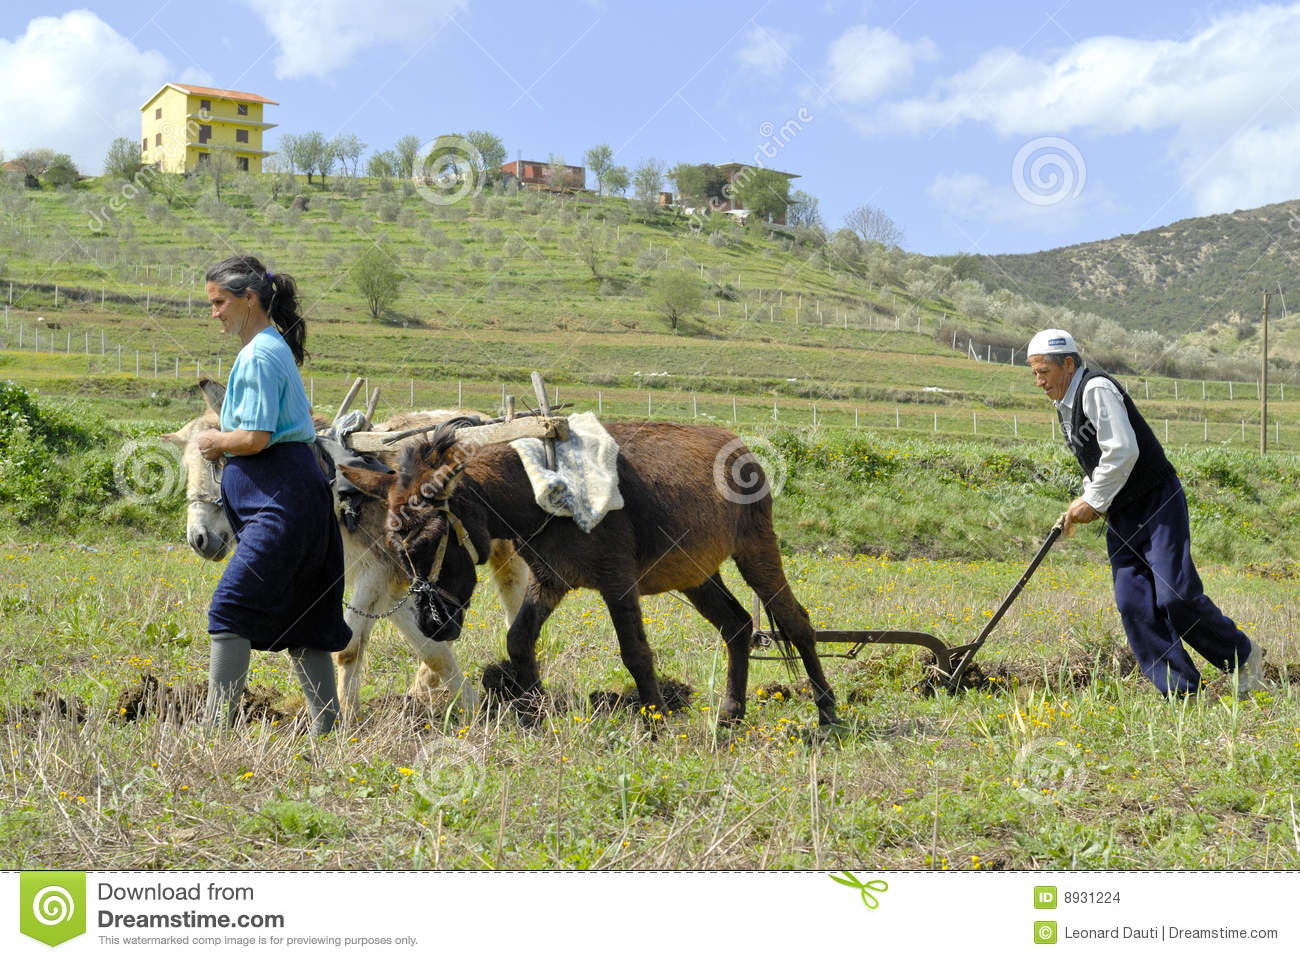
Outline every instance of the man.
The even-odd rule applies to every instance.
[[[1188,507],[1180,481],[1156,437],[1129,397],[1112,377],[1084,366],[1074,338],[1065,330],[1047,329],[1035,335],[1028,346],[1028,362],[1038,385],[1053,402],[1067,443],[1087,476],[1082,493],[1066,510],[1064,531],[1068,536],[1074,524],[1086,524],[1104,516],[1108,522],[1107,543],[1116,601],[1129,643],[1143,673],[1166,695],[1193,694],[1200,688],[1200,675],[1183,646],[1185,642],[1212,664],[1232,675],[1238,697],[1264,688],[1262,651],[1206,596],[1191,557]]]

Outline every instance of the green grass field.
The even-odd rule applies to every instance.
[[[627,684],[607,616],[592,594],[574,595],[548,623],[539,650],[553,707],[540,728],[525,731],[510,717],[463,722],[442,700],[427,712],[403,707],[399,696],[413,675],[414,660],[385,625],[372,640],[360,726],[316,744],[286,721],[253,723],[214,739],[192,724],[121,717],[118,698],[146,672],[179,689],[200,681],[206,670],[205,606],[219,570],[172,545],[122,543],[89,551],[49,545],[6,545],[0,553],[6,657],[0,676],[4,729],[5,869],[77,864],[98,868],[859,868],[1297,868],[1293,786],[1300,771],[1300,717],[1291,688],[1297,665],[1294,619],[1295,573],[1260,576],[1215,566],[1205,570],[1210,593],[1266,646],[1275,691],[1239,704],[1216,672],[1199,700],[1166,704],[1128,667],[1101,565],[1050,558],[976,661],[995,679],[956,698],[922,693],[926,659],[907,648],[872,647],[857,661],[827,661],[846,726],[830,742],[809,742],[816,711],[777,664],[754,664],[747,720],[734,736],[719,742],[713,728],[726,658],[711,627],[672,596],[648,599],[644,617],[661,673],[692,685],[696,694],[651,743],[633,715],[593,713],[587,695]],[[819,626],[896,626],[931,631],[951,644],[970,639],[1021,568],[1021,563],[797,557],[786,560],[793,585]],[[499,606],[486,592],[477,599],[458,656],[472,673],[503,655]],[[255,654],[251,684],[290,711],[299,697],[285,658]],[[81,722],[50,707],[52,692],[85,711]]]

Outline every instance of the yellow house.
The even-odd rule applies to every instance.
[[[142,106],[142,161],[166,173],[183,173],[200,169],[211,163],[215,151],[228,155],[230,171],[261,172],[262,160],[269,152],[262,149],[263,132],[277,125],[263,121],[263,106],[279,104],[256,94],[177,83],[167,83]]]

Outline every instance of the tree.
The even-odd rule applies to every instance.
[[[228,151],[220,149],[214,149],[208,155],[209,159],[205,165],[205,169],[212,181],[216,198],[219,202],[222,184],[228,181],[234,172],[234,165],[232,157]]]
[[[556,189],[563,190],[573,189],[579,186],[575,181],[575,176],[569,168],[563,156],[551,153],[544,172],[544,177],[548,185]]]
[[[820,213],[818,198],[801,190],[797,190],[790,194],[787,210],[787,224],[793,227],[809,229],[817,228],[824,230],[825,225]]]
[[[355,259],[349,271],[349,277],[367,302],[372,318],[377,318],[396,298],[402,282],[402,274],[395,264],[395,260],[389,251],[380,246],[376,245],[368,248]]]
[[[904,231],[884,211],[870,204],[863,204],[850,211],[844,218],[844,224],[866,242],[880,243],[888,247],[898,247],[904,238]]]
[[[609,230],[589,221],[583,221],[576,226],[570,248],[579,260],[589,268],[594,278],[600,278],[600,268],[604,265],[606,253],[614,238]]]
[[[498,137],[486,130],[468,130],[463,138],[474,148],[478,155],[480,182],[495,182],[500,176],[502,166],[506,160],[506,148]]]
[[[80,178],[80,174],[69,155],[60,153],[54,155],[45,171],[45,179],[53,186],[64,186],[74,183]]]
[[[789,205],[789,178],[775,171],[759,167],[746,167],[741,171],[733,185],[735,197],[743,209],[748,210],[751,216],[763,221],[784,219]]]
[[[398,159],[393,151],[376,151],[369,159],[367,165],[367,176],[374,178],[387,178],[395,175],[398,165]]]
[[[322,177],[322,185],[325,184],[327,175],[331,174],[338,160],[337,143],[332,140],[323,143],[317,163],[317,167]]]
[[[44,175],[56,155],[50,148],[43,147],[25,151],[17,155],[14,162],[22,173],[38,178]]]
[[[286,165],[288,173],[293,174],[298,168],[298,157],[297,136],[286,133],[280,136],[278,146],[278,154],[282,162]]]
[[[393,152],[397,161],[394,175],[407,179],[414,177],[421,145],[420,137],[413,135],[405,135],[396,142]]]
[[[359,160],[367,145],[354,134],[341,134],[332,141],[333,149],[341,164],[345,176],[357,177]]]
[[[725,174],[716,166],[709,164],[700,164],[678,163],[669,173],[669,177],[673,180],[678,194],[683,203],[693,206],[706,206],[712,201],[723,197],[723,189],[727,182]]]
[[[678,330],[678,322],[697,309],[702,299],[702,293],[699,281],[693,271],[677,267],[659,269],[650,289],[650,299],[653,306],[669,321],[674,332]]]
[[[104,171],[105,175],[124,180],[131,180],[142,166],[140,145],[132,140],[122,136],[113,140],[106,154],[104,162]]]
[[[661,162],[652,157],[646,160],[631,176],[639,213],[646,219],[654,218],[658,205],[658,197],[663,185],[664,169]]]
[[[630,174],[627,166],[614,166],[607,172],[605,184],[611,193],[624,195],[630,184]]]
[[[309,184],[313,183],[312,178],[313,173],[322,169],[327,151],[328,144],[321,132],[317,130],[312,130],[294,139],[293,144],[294,153],[293,162],[296,167],[307,174]],[[321,176],[324,180],[324,171]]]
[[[608,178],[613,166],[613,150],[608,144],[599,144],[587,150],[584,156],[584,161],[588,169],[592,171],[598,182],[598,195],[602,195],[608,184]]]

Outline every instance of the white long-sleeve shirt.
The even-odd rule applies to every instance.
[[[1091,478],[1085,480],[1082,496],[1098,513],[1104,513],[1127,481],[1137,461],[1139,453],[1138,444],[1119,389],[1105,377],[1092,377],[1079,401],[1078,390],[1083,370],[1079,368],[1074,375],[1061,401],[1055,403],[1068,441],[1075,403],[1082,402],[1084,415],[1095,427],[1101,456]]]

